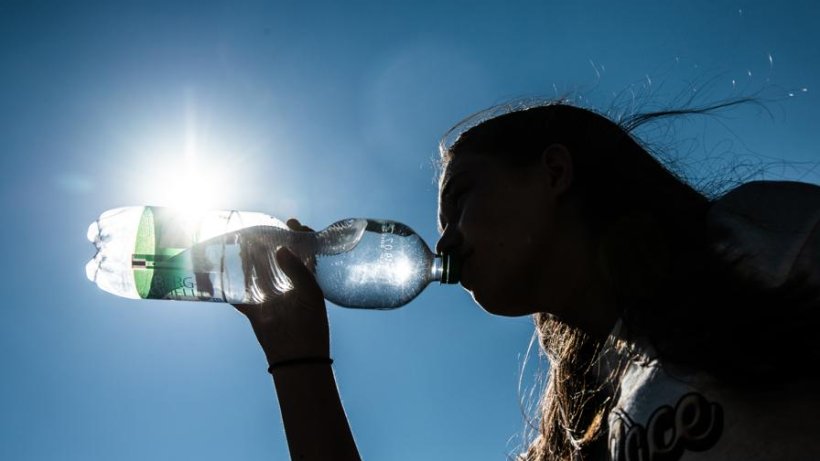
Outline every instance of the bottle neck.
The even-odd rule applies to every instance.
[[[459,282],[458,275],[458,267],[453,257],[446,255],[436,255],[433,262],[432,269],[432,281],[438,281],[442,284],[455,284]]]

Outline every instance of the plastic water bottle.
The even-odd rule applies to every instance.
[[[88,227],[88,237],[98,251],[86,267],[87,277],[105,291],[127,298],[225,302],[235,304],[257,304],[263,302],[267,294],[283,293],[292,288],[290,281],[277,265],[274,255],[279,246],[286,246],[312,269],[326,299],[340,306],[374,309],[388,309],[401,306],[412,300],[431,282],[457,283],[457,270],[449,257],[434,255],[422,239],[406,225],[393,221],[365,219],[346,219],[317,232],[290,231],[282,221],[262,213],[233,211],[192,211],[147,206],[119,208],[107,211]]]

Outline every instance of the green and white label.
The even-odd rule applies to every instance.
[[[224,301],[221,297],[215,295],[211,279],[214,269],[203,255],[196,255],[203,250],[197,248],[198,238],[199,222],[186,215],[182,215],[176,210],[159,207],[145,207],[138,229],[132,261],[132,268],[138,295],[144,299],[161,299],[211,301]]]

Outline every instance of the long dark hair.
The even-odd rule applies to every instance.
[[[554,143],[564,144],[572,154],[574,168],[573,183],[568,193],[581,198],[582,215],[597,247],[599,269],[615,289],[617,305],[629,336],[648,338],[661,356],[682,365],[710,372],[718,377],[734,383],[766,385],[778,371],[778,356],[795,345],[765,339],[776,328],[787,329],[791,326],[770,326],[764,331],[756,325],[767,310],[784,299],[783,293],[766,293],[734,277],[731,268],[714,260],[709,250],[706,217],[713,201],[659,161],[631,133],[643,123],[663,117],[709,112],[748,101],[736,100],[707,107],[642,114],[617,122],[593,111],[559,101],[496,114],[460,132],[454,142],[443,141],[440,151],[444,165],[457,155],[485,154],[523,168],[535,163],[545,148]],[[548,383],[540,403],[539,436],[527,447],[526,460],[573,460],[606,457],[605,419],[617,395],[623,363],[603,368],[600,361],[607,338],[594,337],[543,312],[533,316],[542,348],[551,363]]]

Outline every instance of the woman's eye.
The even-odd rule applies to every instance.
[[[447,197],[447,201],[451,208],[455,211],[459,211],[463,204],[466,195],[464,189],[457,189],[449,193]]]

